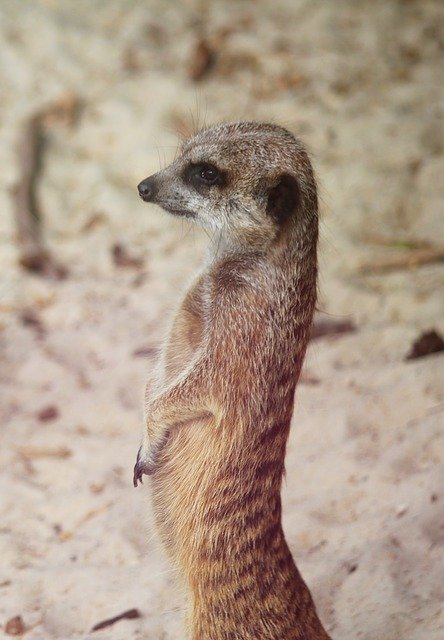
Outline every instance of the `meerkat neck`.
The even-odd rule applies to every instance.
[[[260,253],[262,254],[266,252],[272,244],[273,238],[265,238],[252,232],[248,233],[229,234],[226,230],[216,230],[212,236],[211,242],[208,249],[208,255],[213,262],[223,259],[227,256],[238,254],[244,256],[252,255]]]

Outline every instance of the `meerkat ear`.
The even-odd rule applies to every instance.
[[[268,215],[272,216],[277,222],[282,223],[295,211],[299,203],[300,194],[299,187],[295,178],[288,174],[282,174],[279,178],[277,185],[270,189],[268,193],[268,198],[266,211]]]

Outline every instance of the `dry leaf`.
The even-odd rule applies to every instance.
[[[438,352],[444,351],[444,342],[442,338],[435,330],[432,330],[427,332],[422,333],[414,342],[409,353],[407,354],[406,359],[407,360],[419,358]]]
[[[19,615],[12,618],[6,622],[5,628],[5,632],[7,635],[16,636],[23,635],[26,629],[25,628],[22,617]]]

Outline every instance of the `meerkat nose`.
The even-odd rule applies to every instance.
[[[151,176],[142,181],[138,186],[138,191],[140,196],[144,201],[148,202],[153,200],[155,193],[155,181],[153,176]]]

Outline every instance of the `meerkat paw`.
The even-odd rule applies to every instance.
[[[149,455],[144,454],[143,447],[142,445],[138,451],[136,461],[134,468],[133,477],[133,483],[134,487],[137,487],[139,482],[143,485],[143,475],[151,475],[154,471]]]
[[[133,474],[133,481],[134,487],[137,487],[139,482],[143,485],[143,475],[153,475],[160,465],[160,456],[167,438],[167,433],[165,433],[162,438],[155,442],[150,446],[144,443],[140,447],[138,452]]]

